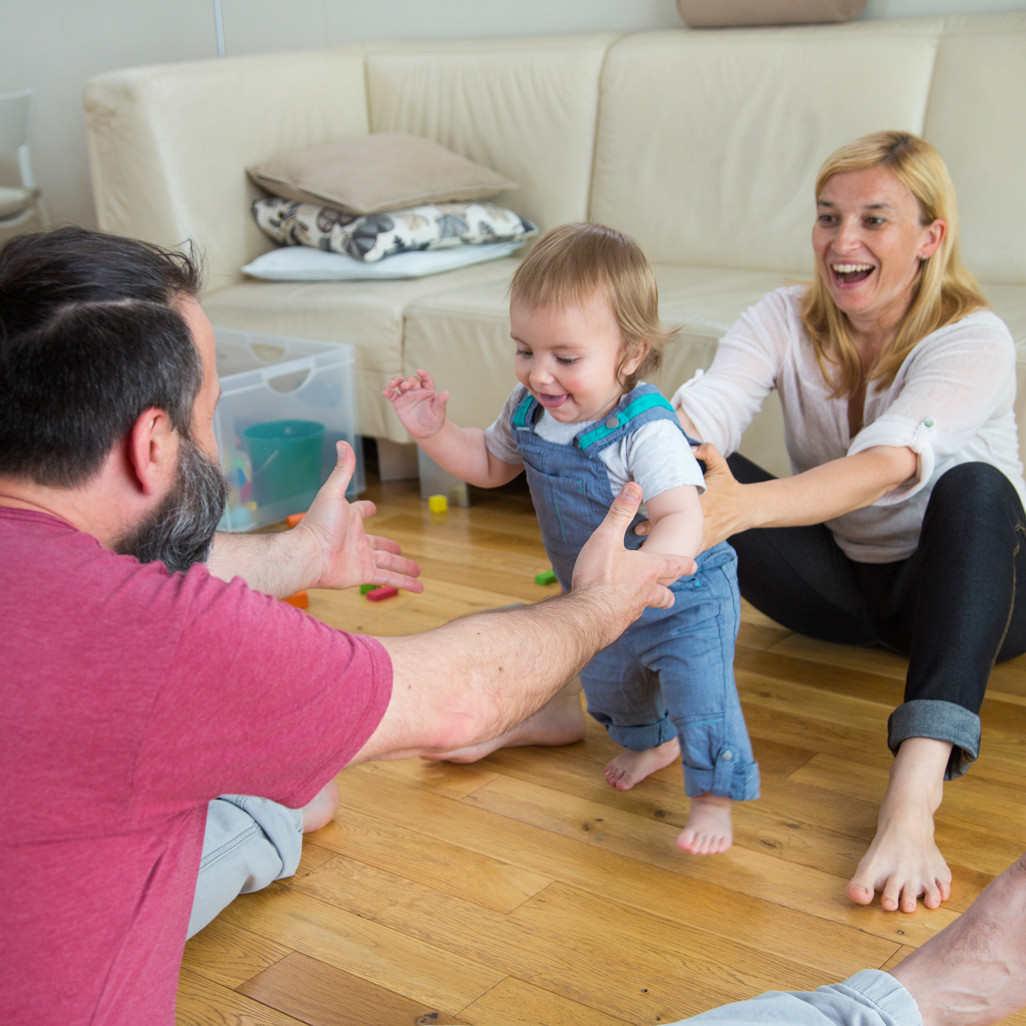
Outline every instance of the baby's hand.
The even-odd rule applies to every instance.
[[[390,400],[404,428],[417,440],[425,440],[436,434],[442,427],[446,418],[445,408],[449,392],[436,392],[432,376],[427,371],[418,370],[415,376],[391,379],[382,394]]]

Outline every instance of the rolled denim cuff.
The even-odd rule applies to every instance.
[[[713,769],[697,768],[684,764],[685,793],[691,798],[707,793],[737,801],[758,799],[760,792],[760,774],[757,761],[740,761],[730,749],[720,754]]]
[[[667,716],[654,723],[631,726],[606,724],[609,738],[625,749],[636,752],[642,752],[661,745],[677,737],[677,730]]]
[[[951,780],[963,775],[978,756],[981,732],[980,717],[957,703],[932,699],[915,699],[904,703],[891,714],[888,723],[888,746],[894,755],[904,740],[914,737],[924,737],[952,743],[953,747],[945,775],[945,780]]]

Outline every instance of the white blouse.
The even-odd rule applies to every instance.
[[[1014,412],[1016,389],[1016,351],[1005,322],[989,311],[978,311],[923,338],[906,358],[892,384],[884,389],[869,385],[862,428],[854,438],[849,437],[847,398],[832,398],[800,318],[803,285],[779,288],[748,309],[720,342],[713,364],[680,387],[671,401],[691,418],[700,437],[727,455],[737,450],[742,434],[773,387],[779,391],[784,413],[785,441],[794,474],[876,446],[907,446],[918,455],[915,476],[870,506],[826,522],[840,547],[853,560],[874,564],[905,559],[915,551],[925,510],[934,483],[947,470],[964,462],[988,462],[1006,475],[1026,506],[1026,494]]]

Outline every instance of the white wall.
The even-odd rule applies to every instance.
[[[54,222],[95,225],[80,105],[85,79],[99,72],[134,65],[216,57],[213,0],[0,0],[0,93],[31,86],[37,94],[37,117],[33,155],[38,178]],[[629,32],[679,27],[674,0],[222,0],[225,45],[228,55],[306,48],[376,39],[504,36],[603,31]],[[870,0],[862,17],[889,18],[968,12],[1026,9],[1026,0]]]

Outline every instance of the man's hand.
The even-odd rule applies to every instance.
[[[298,541],[303,540],[313,551],[312,580],[304,587],[342,589],[361,584],[389,585],[418,593],[423,592],[423,585],[417,579],[421,571],[417,564],[402,557],[399,545],[387,538],[365,534],[363,520],[377,513],[375,505],[367,499],[350,503],[346,499],[346,491],[355,468],[355,454],[347,443],[339,442],[337,446],[338,460],[335,469],[321,488],[303,519],[292,531]]]
[[[423,591],[423,585],[415,579],[421,572],[416,563],[402,557],[400,547],[389,539],[365,534],[363,520],[377,512],[372,501],[347,502],[345,493],[355,468],[355,453],[347,443],[339,442],[337,466],[317,494],[307,514],[296,528],[279,534],[216,534],[207,566],[211,573],[227,582],[239,575],[250,587],[281,598],[307,588],[341,589],[364,583],[390,585],[418,593]]]
[[[680,575],[694,573],[695,562],[684,556],[626,550],[623,543],[624,536],[641,503],[642,490],[635,482],[628,482],[612,504],[605,518],[582,549],[574,566],[573,593],[597,595],[608,607],[611,623],[616,625],[614,638],[640,616],[646,607],[667,608],[673,605],[674,599],[669,587]]]

